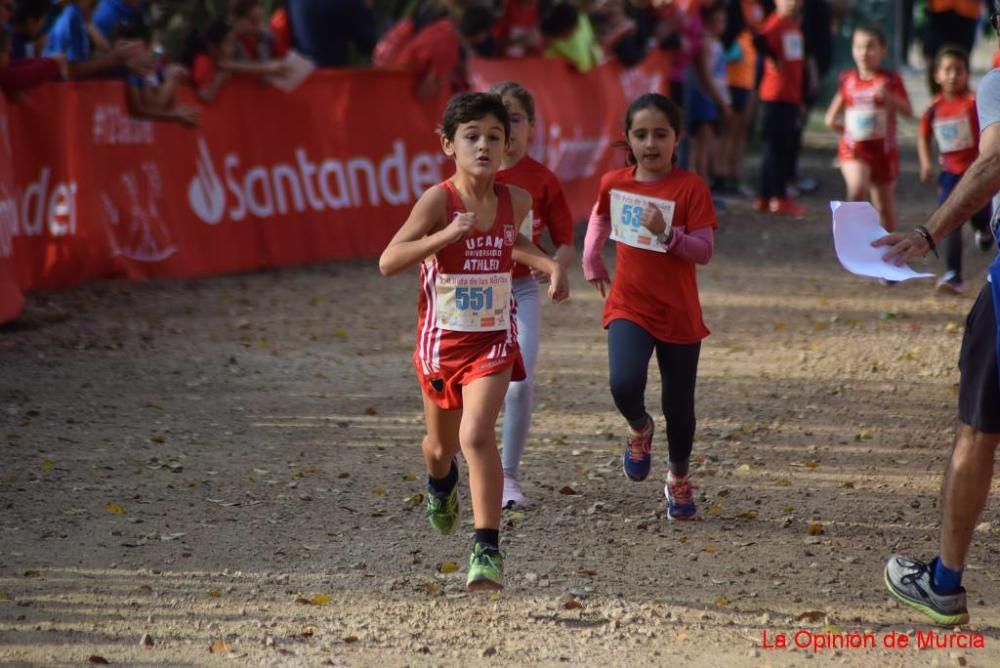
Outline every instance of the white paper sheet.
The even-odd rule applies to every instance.
[[[872,247],[871,242],[886,235],[886,231],[880,225],[878,213],[869,202],[845,202],[831,201],[833,233],[835,249],[839,261],[848,271],[857,275],[896,281],[933,277],[934,274],[916,272],[906,265],[900,267],[883,261],[883,257],[888,252],[889,247]]]
[[[286,92],[291,92],[304,82],[307,77],[315,70],[315,64],[304,56],[295,51],[289,51],[282,61],[285,66],[285,72],[281,75],[267,77],[267,81],[276,88]]]

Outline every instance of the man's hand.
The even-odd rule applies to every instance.
[[[883,256],[883,261],[900,266],[907,264],[911,261],[926,256],[930,249],[928,242],[920,232],[914,230],[904,233],[893,233],[876,240],[870,244],[874,247],[889,246],[889,251]]]

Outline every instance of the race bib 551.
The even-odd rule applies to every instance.
[[[510,321],[511,281],[511,273],[496,273],[492,274],[442,274],[436,278],[436,324],[442,329],[454,331],[473,332],[499,331],[508,329]]]

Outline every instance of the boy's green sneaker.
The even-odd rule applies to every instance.
[[[480,543],[476,543],[469,561],[469,566],[467,580],[467,589],[471,591],[493,591],[502,589],[502,581],[504,557],[499,550],[486,546]]]
[[[458,522],[458,516],[459,510],[457,484],[446,497],[440,497],[428,492],[425,515],[433,528],[438,532],[445,535],[453,533]]]

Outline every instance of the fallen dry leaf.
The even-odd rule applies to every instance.
[[[807,527],[807,531],[808,535],[813,536],[823,535],[826,532],[822,524],[818,522],[810,522]]]
[[[569,599],[563,603],[563,608],[569,610],[576,609],[580,609],[584,607],[582,603],[575,599]]]
[[[718,596],[715,600],[715,604],[720,607],[725,607],[731,604],[730,603],[729,599],[724,596]]]
[[[515,511],[508,514],[506,521],[508,527],[513,528],[517,526],[524,520],[525,516],[523,512]]]
[[[119,504],[115,502],[108,502],[104,507],[105,512],[117,515],[122,515],[126,514],[125,508]]]
[[[207,593],[208,596],[214,598],[220,598],[222,593],[217,590],[209,590]]]
[[[811,611],[806,611],[798,615],[795,619],[797,621],[817,622],[823,620],[825,617],[825,613],[817,610],[809,610]]]
[[[209,653],[227,653],[231,651],[231,648],[225,640],[217,639],[213,640],[209,648]]]
[[[331,595],[327,594],[317,594],[308,600],[310,605],[319,606],[323,606],[331,604],[332,599]]]
[[[384,488],[380,487],[376,487],[371,490],[372,494],[376,496],[384,496],[386,492]]]
[[[574,489],[568,485],[563,487],[558,491],[562,495],[576,495],[579,493]]]
[[[41,463],[41,469],[44,471],[52,471],[55,467],[55,462],[49,458],[44,458]]]
[[[453,561],[446,561],[438,564],[436,568],[438,572],[444,574],[448,574],[456,572],[460,569],[457,563]]]
[[[110,661],[104,657],[99,655],[92,655],[88,657],[88,662],[94,664],[99,664],[106,665],[110,664]]]

